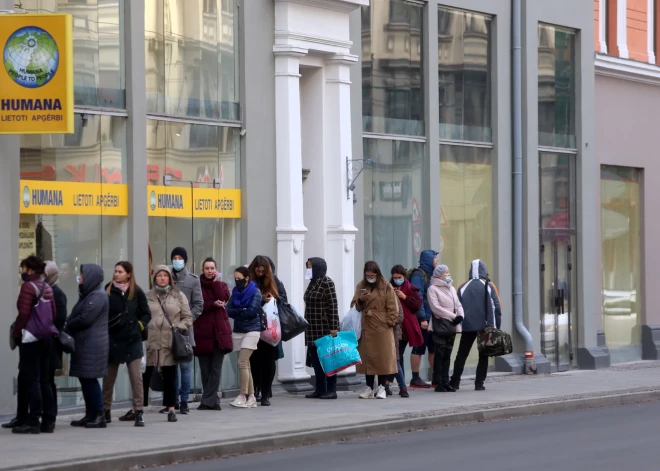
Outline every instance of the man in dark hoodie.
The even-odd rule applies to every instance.
[[[412,377],[410,385],[411,388],[428,388],[431,386],[420,378],[419,372],[421,364],[421,359],[428,347],[428,358],[431,371],[433,371],[433,363],[435,351],[435,346],[433,342],[432,337],[428,330],[428,324],[431,319],[431,310],[428,303],[427,297],[427,293],[434,269],[438,263],[438,256],[439,252],[432,250],[424,250],[420,256],[419,267],[413,270],[410,274],[409,280],[418,290],[423,301],[423,305],[417,314],[425,344],[419,347],[413,347],[411,355],[411,361]]]
[[[499,329],[501,324],[501,305],[499,296],[496,286],[490,281],[486,264],[480,259],[472,261],[469,271],[469,279],[458,288],[458,296],[464,311],[464,319],[462,323],[462,333],[450,384],[455,389],[459,389],[461,377],[467,358],[479,332],[488,327],[495,327]],[[487,375],[488,365],[488,359],[486,355],[479,354],[475,384],[475,390],[480,391],[485,390],[484,383]]]

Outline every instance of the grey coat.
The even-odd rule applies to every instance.
[[[185,268],[178,272],[177,272],[172,269],[173,280],[175,287],[185,295],[188,301],[193,323],[202,313],[204,304],[199,277],[191,273]],[[189,331],[191,341],[193,348],[195,345],[193,328],[191,327]]]
[[[79,289],[80,297],[66,321],[66,329],[73,337],[75,341],[75,353],[72,353],[69,376],[83,378],[101,378],[107,374],[107,369],[109,350],[108,318],[109,308],[109,299],[103,287],[103,269],[97,264],[83,264],[80,268],[84,280]]]

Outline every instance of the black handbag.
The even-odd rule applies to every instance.
[[[282,336],[282,341],[288,341],[301,334],[310,326],[306,319],[297,312],[293,306],[283,301],[278,301],[277,305],[281,328]]]
[[[447,336],[456,334],[456,326],[450,321],[444,318],[438,318],[433,315],[432,322],[432,331],[434,335],[443,336]],[[454,303],[453,311],[456,315],[456,308],[455,301],[452,294],[452,298]]]
[[[150,381],[150,386],[149,384],[150,389],[156,392],[164,392],[164,382],[161,371],[158,367],[154,367]]]
[[[169,318],[159,297],[158,299],[162,310],[165,318],[166,318],[172,329],[172,343],[171,350],[175,361],[179,363],[187,363],[193,360],[193,349],[189,333],[184,333],[175,327]]]
[[[15,340],[13,336],[13,332],[15,327],[15,322],[11,324],[9,334],[9,340],[10,348],[12,351],[16,349],[17,345]]]
[[[73,337],[67,333],[62,330],[56,337],[56,343],[57,341],[62,352],[69,354],[75,353],[75,341]]]

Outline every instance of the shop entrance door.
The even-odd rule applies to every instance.
[[[573,235],[569,233],[559,233],[555,232],[541,234],[541,303],[542,309],[541,332],[541,340],[542,352],[556,371],[567,371],[575,364],[576,356],[576,322],[574,308],[573,295],[575,286],[573,272],[574,263],[573,240]]]

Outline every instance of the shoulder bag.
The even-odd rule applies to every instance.
[[[179,363],[186,363],[192,361],[193,357],[193,350],[189,334],[185,332],[185,334],[175,327],[167,314],[163,304],[158,295],[156,295],[162,310],[164,316],[172,328],[172,344],[171,348],[174,359]]]
[[[456,334],[456,326],[450,321],[444,318],[439,318],[434,315],[432,318],[432,329],[433,335],[440,336],[447,336]],[[456,314],[456,309],[455,300],[450,288],[450,292],[454,304],[453,309],[453,313]]]
[[[488,324],[488,314],[492,309],[489,290],[490,280],[486,278],[485,289],[485,300],[486,322],[486,328],[482,331],[478,333],[477,339],[478,349],[480,353],[489,357],[493,357],[505,355],[512,353],[513,349],[511,336],[506,332],[497,328],[495,324],[496,320],[493,311],[493,320],[494,324],[491,328]]]

